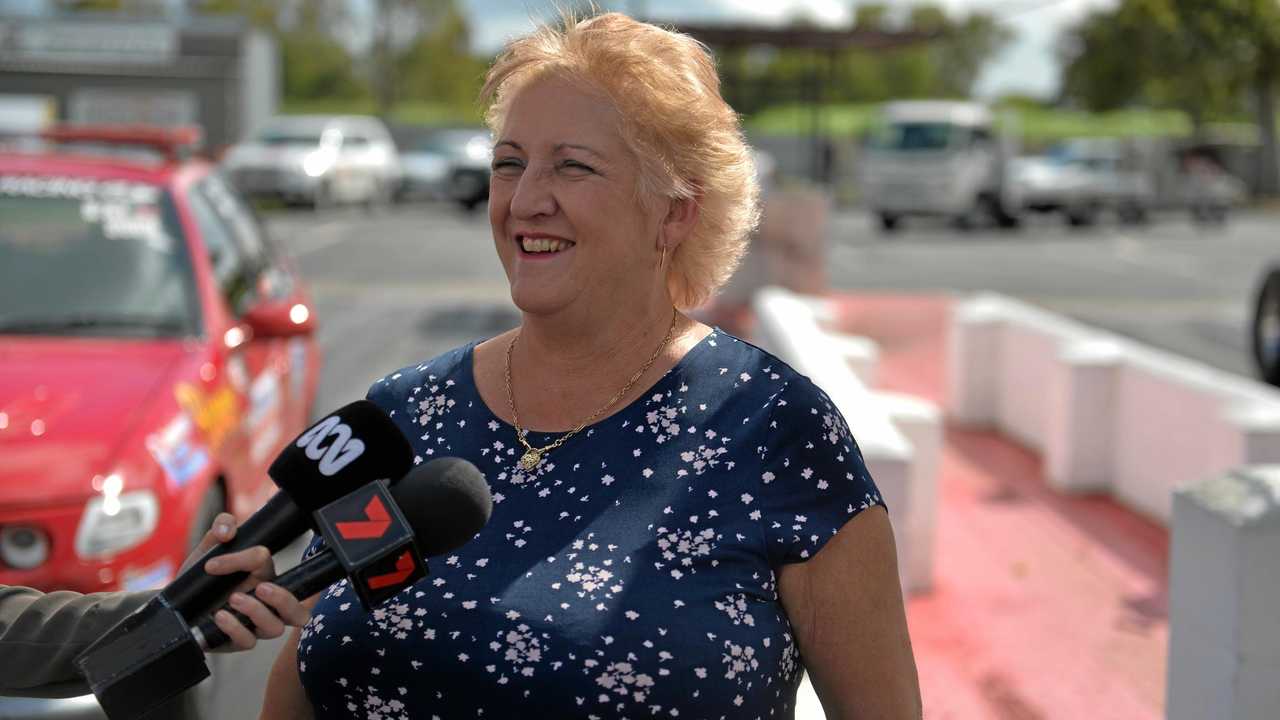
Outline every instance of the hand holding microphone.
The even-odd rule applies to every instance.
[[[345,406],[316,423],[283,450],[270,467],[269,476],[282,489],[236,530],[234,538],[207,551],[137,612],[121,621],[78,657],[76,663],[105,710],[116,717],[135,717],[139,707],[150,708],[157,693],[161,701],[209,676],[201,648],[190,631],[190,623],[221,602],[250,575],[242,568],[227,574],[209,574],[205,570],[211,560],[233,556],[261,545],[272,555],[313,526],[313,512],[374,481],[391,482],[403,476],[413,464],[413,452],[395,424],[371,401],[358,401]],[[244,642],[250,642],[231,625],[226,628]],[[272,620],[260,617],[269,627]]]
[[[426,568],[417,566],[423,558],[444,554],[463,545],[485,526],[492,511],[492,497],[481,473],[474,465],[462,459],[444,457],[414,468],[408,475],[390,487],[391,500],[385,503],[376,491],[353,493],[347,508],[337,511],[336,532],[326,534],[328,547],[276,578],[273,584],[285,595],[307,598],[347,576],[368,609],[424,576]],[[229,627],[251,636],[244,626],[262,628],[259,615],[243,612],[233,602],[202,621],[192,630],[203,649],[216,649],[234,635],[226,631]],[[385,524],[369,522],[367,516],[352,513],[350,508],[368,508],[372,497],[387,511]],[[394,545],[394,523],[403,518],[415,547],[405,554],[398,551],[404,547]],[[342,535],[343,525],[359,525],[358,532],[352,531],[349,538]],[[393,560],[387,567],[380,567],[376,561],[379,557]],[[274,618],[267,619],[273,629],[281,620]],[[369,561],[351,560],[363,556]]]
[[[211,575],[224,575],[248,572],[248,579],[242,582],[231,595],[232,607],[241,612],[250,620],[252,624],[242,624],[229,614],[216,617],[218,627],[228,635],[231,643],[216,652],[251,651],[259,640],[273,639],[282,635],[288,626],[301,627],[309,618],[309,609],[291,594],[270,583],[276,576],[274,563],[270,554],[263,545],[212,558],[204,564],[205,571]],[[213,524],[180,569],[180,573],[197,563],[200,558],[218,545],[232,540],[236,533],[235,518],[229,513],[221,513],[214,520]],[[253,597],[244,594],[252,591]]]

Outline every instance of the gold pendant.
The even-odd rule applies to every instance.
[[[531,471],[539,464],[542,453],[536,449],[531,449],[522,456],[519,463],[521,468],[526,471]]]

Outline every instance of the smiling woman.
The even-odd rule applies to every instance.
[[[373,385],[368,396],[397,421],[422,460],[442,454],[467,458],[485,472],[495,500],[491,521],[470,543],[433,566],[431,575],[368,617],[351,603],[346,584],[331,586],[317,601],[310,624],[287,645],[274,668],[262,717],[344,717],[369,711],[388,717],[583,717],[782,718],[794,716],[797,686],[807,668],[830,717],[919,718],[920,704],[890,529],[882,500],[843,419],[823,391],[775,357],[684,314],[707,300],[733,272],[758,214],[753,162],[734,111],[722,100],[711,54],[687,37],[613,13],[547,27],[512,43],[490,70],[485,90],[494,138],[489,216],[496,250],[522,318],[519,327],[390,374]]]

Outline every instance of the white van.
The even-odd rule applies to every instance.
[[[931,101],[898,101],[885,104],[864,145],[859,165],[861,186],[866,205],[886,232],[898,229],[901,219],[910,215],[945,217],[965,229],[986,218],[1006,228],[1018,225],[1021,203],[1016,186],[1008,180],[1008,160],[1013,154],[1010,140],[997,133],[991,110],[977,102]]]

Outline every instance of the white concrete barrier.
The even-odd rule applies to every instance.
[[[1171,492],[1182,484],[1223,473],[1236,466],[1280,461],[1280,390],[1169,354],[1001,296],[983,295],[959,305],[953,314],[949,352],[949,410],[957,422],[992,427],[1043,453],[1048,483],[1064,491],[1108,491],[1133,508],[1167,524],[1172,517]]]
[[[821,304],[778,288],[765,288],[756,294],[753,304],[756,317],[756,341],[806,376],[826,392],[847,421],[887,505],[894,528],[904,591],[920,592],[931,587],[933,527],[936,508],[938,455],[941,447],[940,414],[937,408],[921,399],[872,392],[852,368],[861,366],[864,374],[873,377],[878,351],[868,339],[852,341],[846,336],[834,335],[821,326]]]
[[[1273,720],[1280,715],[1280,578],[1280,466],[1261,466],[1241,469],[1185,487],[1174,494],[1170,583],[1170,631],[1166,689],[1167,720]]]

